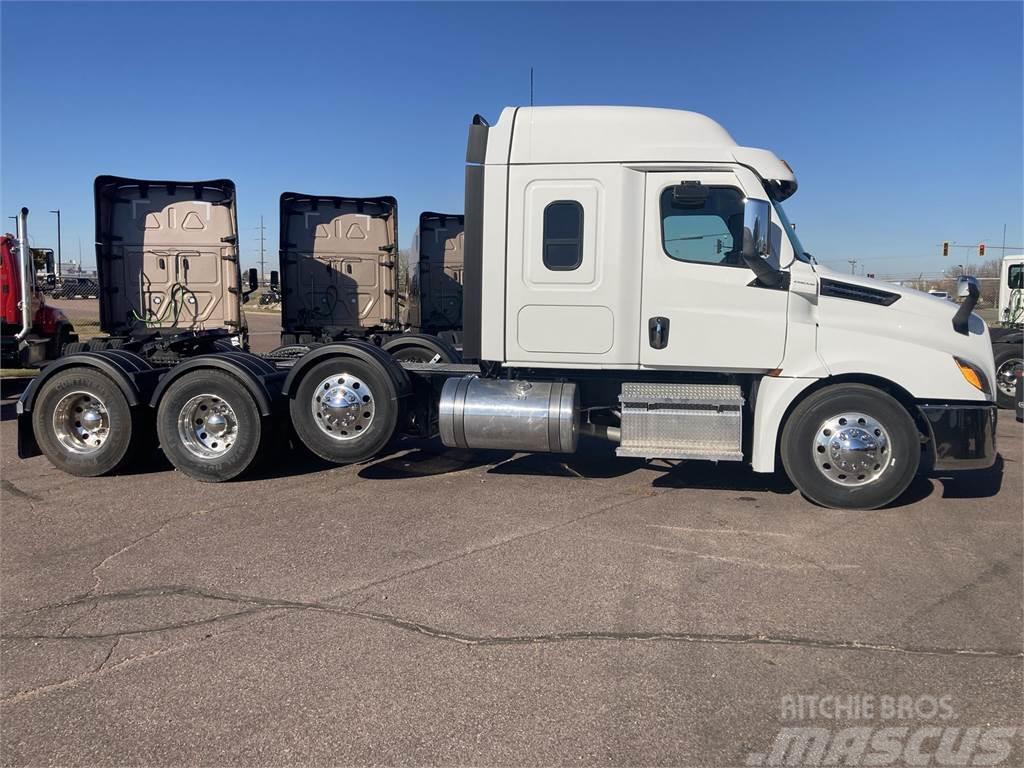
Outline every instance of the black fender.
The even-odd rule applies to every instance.
[[[227,372],[237,378],[253,397],[262,416],[270,416],[273,411],[274,401],[279,399],[280,385],[286,374],[267,361],[255,355],[245,352],[234,351],[202,355],[191,358],[176,366],[160,380],[148,402],[153,408],[157,407],[159,401],[168,388],[183,375],[202,369],[209,369]]]
[[[293,398],[304,373],[315,365],[331,358],[346,357],[381,366],[388,374],[393,387],[392,398],[398,400],[409,396],[413,390],[408,374],[386,351],[375,345],[359,340],[347,340],[340,342],[334,342],[317,347],[297,360],[288,373],[281,392],[288,398]]]
[[[992,328],[990,331],[990,336],[993,346],[1004,344],[1021,346],[1024,342],[1024,329],[1016,328]]]
[[[112,379],[125,396],[130,406],[134,407],[146,402],[162,373],[163,369],[155,369],[142,357],[135,353],[119,349],[112,349],[96,352],[79,352],[61,358],[49,364],[34,378],[21,397],[19,411],[31,412],[39,390],[48,380],[61,371],[78,366],[92,367],[102,372]]]
[[[90,367],[108,376],[123,393],[130,407],[137,408],[146,403],[165,369],[155,369],[142,357],[132,352],[118,349],[98,352],[81,352],[62,357],[46,366],[32,381],[22,395],[17,404],[18,424],[18,456],[24,459],[41,454],[33,432],[31,414],[36,399],[40,390],[54,375],[69,369],[79,367]]]
[[[425,348],[445,358],[444,362],[461,363],[462,359],[460,354],[454,346],[446,340],[434,335],[417,333],[408,333],[392,337],[382,345],[382,349],[389,353],[406,346]]]

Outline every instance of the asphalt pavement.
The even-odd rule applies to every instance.
[[[288,764],[547,765],[556,764],[732,766],[777,764],[778,738],[789,728],[820,728],[834,750],[844,727],[939,728],[914,748],[935,754],[948,728],[977,729],[987,738],[1022,724],[1022,427],[1003,411],[998,435],[1002,456],[994,470],[974,475],[921,478],[895,506],[870,513],[815,508],[780,478],[759,476],[737,465],[692,463],[673,468],[614,458],[605,445],[589,442],[572,458],[447,450],[435,442],[414,443],[365,465],[330,468],[295,454],[281,457],[255,479],[220,485],[199,484],[155,461],[136,474],[79,480],[55,471],[43,458],[21,462],[15,457],[13,406],[5,402],[0,430],[0,595],[0,759],[4,765],[281,765]],[[798,696],[874,703],[871,716],[856,720],[792,707]],[[1012,732],[1000,765],[1024,764],[1019,730]],[[894,765],[914,760],[909,736],[902,736]],[[912,702],[901,718],[884,702]],[[941,719],[928,708],[944,702]]]

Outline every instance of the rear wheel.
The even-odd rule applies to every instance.
[[[388,372],[378,363],[345,357],[338,357],[316,364],[304,374],[289,404],[292,423],[301,442],[315,454],[333,463],[349,463],[367,460],[382,451],[394,435],[398,419],[398,405],[392,397]]]
[[[170,385],[160,401],[157,413],[157,432],[162,450],[175,467],[192,478],[206,482],[218,482],[234,479],[252,468],[261,457],[264,445],[268,443],[269,421],[263,418],[252,395],[238,379],[223,371],[199,370],[184,375]]]
[[[1001,345],[995,349],[996,383],[996,396],[998,407],[1005,409],[1014,409],[1016,405],[1016,380],[1017,370],[1024,366],[1024,352],[1020,345],[1007,344]]]
[[[75,367],[58,373],[44,383],[33,406],[32,422],[35,438],[42,452],[58,469],[73,475],[86,477],[107,474],[123,466],[129,458],[133,439],[141,426],[136,423],[126,397],[110,378],[93,368]]]
[[[872,509],[883,506],[898,498],[907,488],[917,472],[921,453],[919,433],[911,417],[898,401],[877,388],[856,384],[841,384],[824,388],[810,395],[794,409],[783,428],[781,451],[783,464],[789,477],[804,495],[813,501],[827,507],[857,509]]]

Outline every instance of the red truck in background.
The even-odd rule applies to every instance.
[[[47,305],[42,292],[36,282],[36,271],[27,236],[28,208],[22,208],[17,219],[17,235],[4,234],[0,240],[0,357],[3,367],[37,367],[60,356],[64,345],[79,341],[72,324],[60,310]]]

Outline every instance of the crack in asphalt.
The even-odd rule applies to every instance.
[[[1,640],[71,640],[91,641],[183,629],[269,611],[310,611],[377,622],[398,629],[469,646],[492,646],[546,644],[586,641],[661,641],[712,644],[789,646],[830,650],[866,651],[918,655],[1024,659],[1024,651],[995,648],[961,648],[873,643],[851,640],[835,640],[787,635],[771,635],[755,633],[700,633],[656,630],[646,631],[578,630],[548,633],[512,635],[478,635],[439,627],[391,615],[317,602],[287,600],[205,590],[183,585],[169,585],[102,595],[87,599],[109,601],[137,599],[155,596],[177,595],[251,606],[245,609],[194,620],[108,633],[53,634],[3,634]]]
[[[571,630],[547,633],[507,635],[479,635],[436,626],[392,615],[360,609],[372,594],[348,607],[328,603],[505,545],[560,529],[637,501],[636,489],[627,497],[567,520],[511,536],[347,589],[315,601],[298,601],[210,590],[186,585],[152,586],[114,592],[98,593],[102,580],[99,570],[136,546],[164,532],[172,523],[206,513],[197,511],[168,518],[157,527],[106,556],[89,571],[95,582],[90,590],[67,601],[25,611],[21,617],[90,603],[91,609],[73,620],[58,634],[0,633],[0,640],[55,641],[81,641],[114,640],[101,661],[82,675],[9,695],[0,701],[11,703],[40,694],[69,687],[133,663],[187,648],[204,639],[222,636],[248,626],[251,622],[160,648],[110,663],[123,638],[219,624],[231,619],[277,613],[273,620],[294,611],[311,611],[343,618],[369,621],[436,640],[477,647],[511,646],[581,642],[669,642],[696,644],[793,647],[837,651],[854,651],[931,656],[1010,659],[1024,658],[1024,651],[998,648],[957,648],[890,644],[754,633],[703,633],[668,631]],[[104,603],[136,600],[162,596],[178,596],[234,604],[238,609],[202,618],[118,631],[72,634],[70,630]],[[644,486],[644,497],[656,497],[672,489],[652,493]],[[31,499],[31,495],[5,485],[4,489]],[[819,563],[805,560],[808,565],[831,572]]]
[[[23,490],[7,479],[0,479],[0,490],[6,491],[12,494],[13,496],[27,500],[31,502],[39,502],[43,500],[40,497],[32,493]]]

